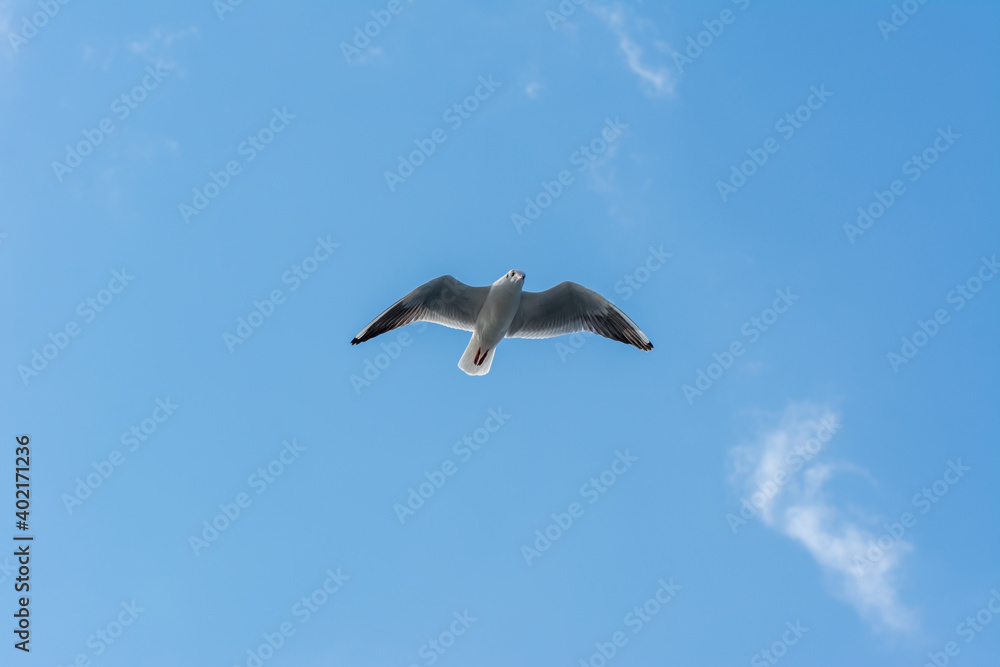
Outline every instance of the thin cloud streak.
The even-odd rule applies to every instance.
[[[599,17],[615,35],[618,39],[620,48],[624,55],[629,69],[638,76],[644,84],[645,89],[654,96],[661,96],[673,94],[675,82],[670,71],[662,66],[658,68],[647,64],[643,61],[643,50],[632,37],[626,28],[626,21],[624,11],[620,4],[616,3],[610,8],[599,6],[591,6],[591,11]]]
[[[758,494],[761,520],[769,527],[796,541],[807,550],[826,575],[836,595],[853,606],[862,617],[874,623],[878,628],[901,632],[913,631],[918,626],[914,612],[900,602],[896,580],[902,557],[912,549],[912,545],[901,540],[862,573],[855,566],[856,558],[863,555],[876,536],[844,515],[824,488],[838,471],[867,473],[851,465],[820,463],[810,457],[803,466],[790,465],[788,460],[794,460],[810,438],[815,438],[824,428],[835,431],[839,426],[839,417],[832,411],[810,403],[791,405],[784,413],[776,426],[763,431],[752,444],[733,448],[730,453],[735,472],[732,479],[740,489]],[[787,475],[787,481],[775,486],[772,481],[780,474]],[[770,480],[770,492],[761,494],[761,489],[767,489]]]

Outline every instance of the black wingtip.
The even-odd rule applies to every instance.
[[[357,338],[353,338],[351,342],[351,345],[356,345],[360,343],[361,341]]]

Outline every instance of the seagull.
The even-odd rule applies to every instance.
[[[497,345],[505,338],[546,338],[587,331],[649,351],[654,347],[648,337],[619,308],[597,293],[573,282],[565,281],[550,289],[540,292],[522,291],[526,273],[512,269],[488,287],[469,286],[448,275],[433,279],[416,288],[379,315],[350,342],[355,345],[407,324],[423,321],[472,332],[472,337],[458,364],[460,369],[470,375],[484,375],[489,372]]]

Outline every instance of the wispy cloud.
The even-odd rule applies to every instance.
[[[133,40],[127,44],[128,51],[145,59],[163,69],[170,70],[176,69],[176,63],[166,58],[166,53],[173,43],[177,42],[189,36],[199,36],[198,27],[190,26],[190,27],[172,32],[157,28],[145,37]]]
[[[608,194],[618,192],[618,187],[616,179],[615,159],[621,146],[620,142],[608,143],[607,151],[587,165],[586,172],[590,179],[590,187],[597,192]]]
[[[734,471],[733,481],[737,488],[750,494],[763,522],[802,545],[827,575],[836,595],[854,606],[863,617],[880,627],[898,631],[907,631],[916,629],[915,614],[900,602],[896,582],[902,556],[913,548],[902,541],[862,572],[856,567],[857,557],[862,556],[876,536],[847,516],[836,504],[826,485],[838,472],[868,473],[850,464],[821,463],[815,460],[823,444],[823,433],[829,439],[839,427],[839,416],[831,410],[811,403],[790,405],[775,424],[761,430],[751,444],[734,447],[730,453]]]
[[[629,20],[621,4],[615,3],[611,7],[589,4],[590,10],[601,19],[617,38],[620,49],[630,70],[638,76],[647,92],[655,96],[661,96],[673,93],[675,82],[672,74],[666,67],[651,65],[644,61],[644,51],[629,31],[638,27],[638,21]]]
[[[353,56],[349,62],[350,65],[380,64],[384,65],[388,63],[382,48],[377,46],[372,46]]]

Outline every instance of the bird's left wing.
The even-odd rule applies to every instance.
[[[351,345],[361,343],[393,329],[413,322],[424,321],[440,324],[452,328],[472,331],[477,317],[489,291],[490,287],[475,287],[467,285],[448,275],[444,275],[419,286],[386,310],[361,331],[351,342]]]
[[[522,292],[520,305],[505,337],[520,338],[546,338],[585,331],[589,331],[614,340],[633,345],[641,350],[648,351],[654,348],[648,337],[619,309],[602,296],[578,284],[568,281],[541,292]]]

